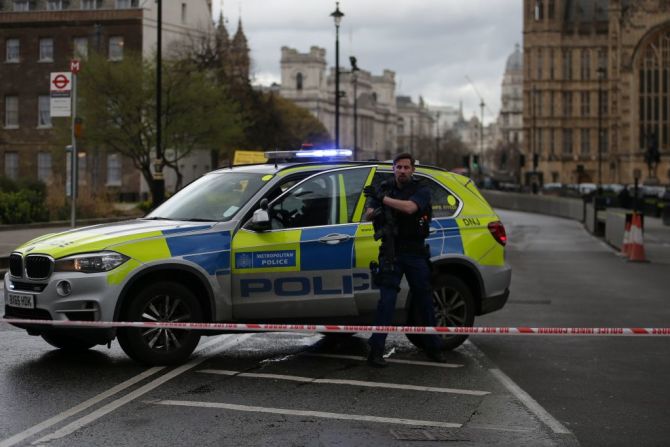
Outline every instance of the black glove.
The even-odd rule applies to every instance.
[[[383,191],[375,189],[373,185],[369,185],[365,187],[364,186],[363,192],[366,197],[374,199],[378,201],[380,205],[383,205],[383,199],[386,195]]]

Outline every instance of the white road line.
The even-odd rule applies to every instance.
[[[461,428],[462,424],[446,422],[381,417],[362,415],[354,415],[338,413],[312,411],[262,407],[210,402],[179,401],[171,400],[163,400],[150,402],[159,405],[166,405],[196,407],[207,408],[213,408],[237,411],[266,413],[293,416],[301,416],[321,418],[360,421],[404,425],[434,427],[445,428]]]
[[[322,384],[350,385],[355,386],[407,390],[468,395],[483,396],[491,393],[484,391],[444,388],[391,383],[362,381],[345,379],[329,379],[313,378],[300,376],[284,375],[261,373],[245,373],[236,371],[209,369],[196,371],[196,372],[205,373],[244,377],[291,381]]]
[[[429,366],[447,368],[459,368],[465,366],[462,364],[454,364],[433,362],[423,361],[419,361],[396,359],[386,358],[385,360],[390,363],[405,364],[417,365],[424,366]],[[346,355],[326,354],[305,352],[300,354],[301,355],[329,358],[345,359],[356,360],[361,360],[365,362],[366,358],[362,356],[352,356]]]
[[[554,433],[561,434],[572,434],[571,432],[550,414],[536,401],[527,393],[522,389],[509,377],[500,370],[498,369],[490,369],[490,371],[497,379],[539,419],[550,428]]]
[[[171,371],[128,394],[96,410],[81,418],[74,421],[58,430],[47,435],[33,442],[33,445],[45,443],[62,438],[68,435],[103,416],[111,412],[154,389],[175,377],[193,368],[204,361],[209,359],[209,356],[196,359]],[[204,350],[218,343],[224,338],[229,338],[226,342],[217,347],[211,352],[214,353],[242,341],[254,334],[246,334],[235,338],[232,333],[214,338],[200,347],[198,351]]]
[[[110,389],[87,400],[36,425],[35,425],[24,431],[14,435],[0,442],[0,447],[10,447],[60,422],[114,395],[164,369],[164,367],[154,367]]]

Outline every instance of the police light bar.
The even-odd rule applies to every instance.
[[[285,160],[298,159],[323,159],[344,158],[352,156],[352,151],[349,149],[318,149],[314,150],[300,150],[278,151],[270,151],[263,153],[268,160],[276,160],[281,159]]]

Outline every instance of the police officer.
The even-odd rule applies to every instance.
[[[415,160],[410,153],[401,153],[394,158],[393,165],[394,177],[382,183],[378,189],[370,185],[363,190],[368,199],[366,203],[366,219],[375,221],[381,215],[386,215],[378,264],[374,273],[376,283],[381,290],[374,325],[384,326],[392,324],[395,311],[397,295],[402,276],[406,275],[412,296],[410,314],[418,316],[424,326],[436,326],[432,300],[431,277],[425,240],[429,231],[431,207],[430,189],[412,177],[415,170]],[[386,333],[373,333],[369,340],[370,352],[367,360],[371,366],[380,367],[388,366],[383,357]],[[428,357],[437,362],[446,362],[441,349],[441,339],[436,335],[425,335],[423,347]],[[379,225],[375,224],[376,233]]]

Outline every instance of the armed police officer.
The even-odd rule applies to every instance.
[[[379,263],[371,265],[374,282],[381,290],[374,325],[384,326],[393,324],[397,296],[402,276],[406,276],[411,292],[410,315],[419,320],[413,322],[428,326],[436,326],[432,300],[431,275],[429,263],[429,254],[425,240],[429,233],[431,210],[430,190],[413,176],[415,169],[415,160],[410,153],[402,153],[393,158],[393,178],[385,181],[377,188],[370,185],[363,190],[367,198],[366,207],[366,218],[373,221],[375,232],[375,239],[382,239],[379,255]],[[373,333],[368,342],[370,347],[368,363],[376,367],[386,367],[387,363],[383,356],[386,337],[386,333]],[[428,357],[437,362],[445,362],[440,339],[437,335],[425,335],[423,343],[423,347]]]

